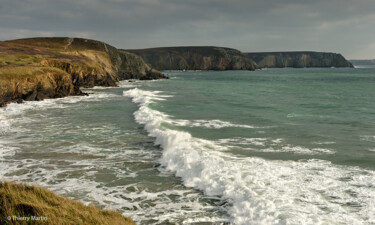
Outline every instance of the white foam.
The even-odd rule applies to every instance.
[[[32,110],[44,110],[52,108],[65,108],[69,104],[74,104],[81,101],[99,101],[104,98],[116,97],[117,95],[109,93],[93,93],[86,96],[70,96],[62,98],[50,99],[45,99],[41,101],[26,101],[20,104],[16,103],[10,103],[5,107],[0,109],[0,121],[5,117],[23,114],[25,111]]]
[[[65,108],[72,104],[76,104],[77,102],[86,101],[90,102],[95,101],[99,101],[104,98],[116,97],[118,95],[106,93],[94,93],[87,96],[71,96],[63,98],[51,99],[47,99],[40,101],[26,101],[20,104],[16,103],[10,103],[5,107],[0,109],[0,135],[11,132],[19,131],[23,128],[13,126],[15,124],[20,122],[24,122],[31,119],[21,116],[27,112],[32,111],[36,111],[45,110],[53,108]]]
[[[242,150],[246,150],[258,152],[289,152],[297,154],[313,155],[324,154],[333,154],[337,151],[331,149],[323,148],[309,148],[301,146],[295,146],[287,144],[283,144],[284,140],[280,138],[276,139],[264,138],[244,138],[238,137],[236,138],[220,139],[215,142],[219,144],[225,146],[229,148],[239,148]]]
[[[13,146],[9,146],[9,142],[3,141],[5,140],[0,140],[0,162],[6,157],[13,156],[18,148]],[[0,166],[0,170],[3,170],[3,165],[5,166],[5,162],[4,164],[1,163]]]
[[[214,211],[212,218],[222,212],[209,202],[202,198],[202,194],[194,190],[179,186],[175,187],[175,180],[167,184],[160,184],[160,188],[152,187],[152,179],[138,179],[139,174],[159,174],[155,165],[155,159],[160,158],[161,152],[139,147],[139,142],[145,142],[145,137],[137,131],[133,133],[126,133],[117,126],[110,123],[95,128],[89,124],[75,124],[57,117],[57,121],[52,118],[45,121],[43,117],[51,113],[45,109],[69,107],[78,102],[97,101],[118,96],[93,90],[91,96],[79,96],[48,100],[37,102],[27,102],[23,104],[11,104],[7,107],[0,109],[0,123],[6,133],[0,139],[0,178],[13,181],[27,182],[45,187],[65,195],[79,199],[88,204],[95,203],[110,209],[116,209],[131,217],[141,224],[145,221],[166,221],[179,224],[187,217],[192,218],[199,218],[202,212]],[[80,139],[76,137],[75,132],[79,132],[78,136],[93,135],[106,138],[105,142],[112,143],[106,147],[98,139],[87,138]],[[66,141],[43,135],[45,131],[50,131],[54,137],[68,135],[73,138]],[[36,124],[42,124],[43,134],[31,130]],[[19,127],[27,127],[16,135]],[[29,123],[35,123],[34,126],[28,127]],[[155,94],[161,95],[163,93],[155,92]],[[130,145],[126,140],[131,139]],[[171,176],[170,172],[163,173]],[[109,183],[108,178],[113,178]],[[170,190],[165,186],[170,185]],[[163,99],[169,96],[162,96]],[[124,142],[119,141],[124,138]]]
[[[138,81],[134,81],[130,82],[128,80],[124,80],[119,82],[118,83],[119,87],[124,88],[134,88],[139,86],[139,82]]]
[[[334,144],[337,142],[331,141],[324,141],[320,142],[319,141],[315,142],[312,142],[312,144],[323,145],[329,145]]]
[[[375,136],[369,135],[362,135],[364,136],[360,136],[361,140],[367,141],[370,142],[375,142]]]
[[[172,122],[174,125],[181,126],[200,127],[212,128],[217,129],[230,127],[245,128],[251,128],[249,129],[258,128],[250,125],[236,124],[227,121],[217,120],[195,120],[191,121],[187,120],[175,120]]]
[[[239,145],[244,148],[246,148],[246,146],[252,146],[250,145],[259,146],[276,145],[281,142],[282,142],[282,139],[279,139],[271,140],[268,138],[249,138],[235,137],[233,138],[219,139],[215,142],[218,143],[221,145],[229,145],[227,146]]]
[[[3,115],[0,114],[0,135],[4,135],[6,133],[10,131],[11,127],[11,123],[12,123],[11,119],[8,119],[7,116]]]
[[[117,96],[115,94],[103,93],[94,93],[87,96],[70,96],[62,98],[49,99],[45,99],[41,101],[26,101],[20,104],[16,103],[10,103],[5,107],[0,109],[0,119],[5,116],[6,117],[10,115],[18,115],[22,114],[26,111],[31,110],[43,110],[51,108],[65,108],[67,104],[74,104],[81,101],[98,101],[104,98],[108,98]]]
[[[290,152],[298,154],[314,155],[317,154],[334,154],[335,152],[335,151],[331,149],[319,148],[308,148],[300,146],[295,146],[287,145],[280,148],[270,148],[264,149],[261,151],[266,152]]]
[[[54,108],[65,108],[72,104],[82,101],[99,101],[104,98],[108,98],[117,96],[117,95],[106,93],[94,93],[87,96],[71,96],[63,98],[51,99],[47,99],[40,101],[27,101],[21,104],[13,103],[8,104],[5,108],[0,108],[0,135],[4,137],[15,136],[23,132],[21,131],[27,130],[27,126],[24,125],[33,121],[28,117],[24,114],[31,111],[40,111],[49,109]],[[8,140],[1,140],[0,145],[0,160],[4,160],[4,157],[13,155],[18,148],[11,145]],[[6,166],[5,162],[1,167]],[[17,126],[18,124],[22,124],[22,126]]]
[[[160,162],[167,170],[172,171],[183,180],[185,185],[199,189],[208,195],[220,196],[228,201],[231,206],[228,210],[231,216],[230,221],[236,224],[364,224],[375,223],[375,190],[373,185],[375,181],[375,172],[353,167],[344,167],[333,165],[329,162],[324,160],[292,161],[269,161],[258,158],[240,158],[215,150],[204,144],[208,142],[192,137],[189,133],[185,132],[167,129],[162,126],[165,115],[146,107],[154,101],[165,100],[156,92],[144,91],[135,89],[124,92],[124,96],[132,97],[134,102],[139,104],[139,110],[134,114],[137,122],[144,125],[150,136],[155,137],[155,144],[160,145],[164,150]],[[282,151],[302,152],[309,153],[313,151],[318,152],[330,152],[326,149],[309,149],[297,146],[285,146]],[[280,142],[277,138],[275,143]]]

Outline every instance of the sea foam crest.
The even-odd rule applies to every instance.
[[[185,185],[199,189],[208,195],[217,195],[228,201],[231,205],[228,211],[232,222],[236,224],[362,224],[375,222],[375,212],[374,201],[375,191],[371,183],[375,181],[375,172],[352,167],[340,167],[323,160],[312,160],[296,162],[290,161],[269,161],[258,158],[238,158],[220,151],[215,151],[215,143],[192,137],[188,132],[179,131],[168,129],[162,126],[167,115],[147,107],[153,102],[160,100],[165,100],[166,94],[163,98],[162,92],[146,91],[135,88],[124,92],[124,96],[131,97],[135,103],[139,104],[139,110],[134,113],[137,122],[144,125],[150,136],[155,137],[155,143],[163,148],[163,153],[160,161],[164,167],[183,179]]]
[[[210,128],[217,129],[230,127],[243,128],[250,128],[248,129],[259,128],[251,125],[236,124],[226,121],[216,119],[214,120],[195,120],[191,121],[187,120],[177,120],[171,121],[173,125],[181,126],[200,127]]]

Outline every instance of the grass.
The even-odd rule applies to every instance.
[[[51,38],[47,37],[43,38],[41,37],[39,38],[30,38],[14,40],[6,41],[12,43],[37,47],[45,48],[49,50],[56,51],[71,51],[90,50],[105,51],[110,48],[113,49],[115,48],[107,44],[105,48],[105,43],[99,41],[81,38],[76,38],[72,39],[65,37],[55,37]]]
[[[38,47],[42,47],[50,49],[54,49],[58,50],[59,49],[63,49],[67,44],[67,38],[61,38],[63,37],[59,38],[30,38],[14,40],[9,41],[9,42],[26,45],[36,46]]]
[[[0,79],[3,77],[9,77],[12,75],[16,75],[19,77],[27,75],[28,76],[32,75],[40,71],[37,67],[43,67],[43,60],[56,61],[58,66],[59,65],[69,64],[81,71],[87,71],[89,72],[94,70],[98,71],[102,74],[113,71],[113,63],[107,51],[118,51],[113,47],[102,42],[78,38],[71,39],[67,38],[30,38],[1,42],[0,43]],[[18,67],[25,67],[23,69]]]
[[[25,65],[32,65],[37,64],[43,59],[42,56],[36,55],[15,55],[0,53],[0,68],[1,66],[18,65],[18,66]]]
[[[57,68],[52,67],[40,66],[9,66],[7,67],[0,67],[0,79],[3,78],[11,79],[16,78],[21,78],[32,77],[39,74],[44,74],[50,72],[56,72],[63,73],[63,71]]]
[[[118,212],[98,209],[97,207],[91,205],[87,206],[80,202],[63,197],[57,195],[51,191],[39,187],[22,184],[16,184],[9,182],[0,182],[0,224],[83,224],[114,225],[133,225],[135,224],[130,218],[124,217]],[[21,218],[29,218],[29,220],[16,220],[14,216]],[[34,220],[38,218],[40,220]]]

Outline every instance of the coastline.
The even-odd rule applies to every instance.
[[[0,42],[0,107],[4,107],[7,103],[14,102],[30,101],[78,95],[84,95],[79,88],[83,87],[87,88],[97,86],[116,86],[116,82],[127,79],[137,79],[141,80],[162,79],[167,77],[144,62],[140,57],[128,52],[121,51],[112,46],[102,42],[92,40],[77,38],[30,38]]]
[[[18,74],[12,77],[6,76],[4,80],[9,83],[3,83],[1,87],[9,87],[5,93],[12,93],[14,98],[7,99],[8,102],[14,101],[21,102],[25,100],[29,101],[63,97],[67,96],[82,95],[86,95],[80,91],[80,87],[85,87],[90,88],[94,86],[105,86],[103,87],[117,86],[116,82],[122,80],[135,78],[141,80],[154,78],[152,74],[156,76],[157,79],[166,77],[159,77],[158,73],[149,73],[146,71],[146,76],[141,76],[134,72],[131,76],[123,70],[119,69],[115,71],[112,67],[116,64],[106,64],[101,67],[94,67],[85,61],[82,65],[78,65],[71,62],[66,62],[48,59],[48,60],[43,59],[38,63],[41,63],[41,68],[34,66],[32,67],[32,71],[37,71],[34,73],[23,75]],[[102,61],[98,60],[99,64],[105,62],[104,58]],[[96,53],[93,55],[97,56],[101,54]],[[140,68],[131,66],[128,68]],[[106,55],[110,58],[110,54]],[[108,72],[111,68],[112,72]],[[7,103],[6,101],[3,106]]]
[[[300,204],[282,205],[276,203],[288,199],[297,199],[294,193],[309,195],[313,193],[306,189],[298,190],[300,178],[307,176],[316,178],[303,182],[306,186],[314,188],[319,180],[314,171],[317,169],[330,179],[332,174],[327,172],[332,171],[338,178],[349,174],[363,176],[351,166],[343,167],[331,161],[334,154],[339,154],[338,148],[331,147],[340,141],[316,138],[309,144],[302,145],[286,139],[282,132],[273,136],[268,132],[277,128],[271,124],[259,124],[257,117],[252,121],[238,121],[229,110],[227,117],[215,118],[215,112],[209,111],[206,118],[188,117],[200,111],[201,107],[188,108],[183,115],[180,111],[164,111],[190,95],[201,96],[216,90],[206,102],[221,102],[213,100],[222,98],[222,89],[216,89],[217,84],[227,85],[224,81],[238,76],[237,83],[243,87],[250,83],[254,76],[262,80],[283,80],[292,76],[299,82],[301,77],[309,78],[319,70],[271,69],[251,72],[209,72],[221,82],[206,82],[203,73],[179,72],[169,74],[173,79],[176,75],[178,79],[149,82],[120,82],[120,88],[93,88],[91,96],[75,97],[9,105],[10,113],[29,105],[33,105],[32,109],[16,115],[5,115],[4,119],[9,118],[9,127],[13,130],[4,141],[9,140],[8,148],[10,153],[19,146],[20,150],[13,156],[5,156],[8,177],[15,173],[24,180],[49,187],[58,193],[80,199],[86,203],[94,202],[98,205],[120,210],[128,214],[137,222],[150,221],[155,218],[159,221],[173,220],[182,215],[180,205],[184,206],[185,221],[193,222],[216,221],[248,221],[269,223],[262,216],[246,218],[248,210],[262,210],[272,217],[284,221],[306,221],[306,214],[295,215],[285,214],[285,209],[298,210]],[[215,150],[238,142],[242,148],[249,146],[253,149],[251,154],[262,158],[252,157],[244,159],[239,157],[236,162],[226,161],[221,152]],[[193,129],[210,132],[231,130],[249,134],[246,139],[233,136],[212,139],[216,145],[211,149],[206,141],[199,142],[207,137],[194,133],[189,139],[189,132]],[[340,78],[353,77],[345,73],[352,70],[333,69],[324,69],[314,80],[331,80],[330,73],[344,72]],[[236,204],[221,208],[222,202],[217,199],[209,204],[211,211],[199,200],[210,198],[211,191],[222,200],[227,198],[229,203],[234,199]],[[302,120],[303,113],[288,108],[278,113],[288,121]],[[372,191],[366,188],[365,183],[360,183],[360,188],[333,178],[333,183],[354,191],[363,188],[371,195]],[[246,186],[253,190],[260,190],[262,194],[258,196],[245,193],[243,196],[231,192],[233,186],[238,190],[246,190]],[[315,216],[322,220],[330,217],[334,222],[343,212],[329,211],[329,215],[316,212]],[[243,100],[253,102],[260,90],[256,88],[240,89],[249,91]],[[368,205],[370,198],[346,198],[341,191],[334,196],[344,196],[344,200],[351,201],[364,200],[363,205]],[[292,91],[296,94],[295,88],[303,91],[312,84],[310,79],[303,83],[307,86],[290,85]],[[197,206],[190,202],[200,202],[197,212],[208,216],[205,219],[187,211]],[[250,178],[258,179],[262,182],[268,183],[271,176],[274,185],[264,187],[252,182]],[[291,171],[296,171],[290,183],[284,186],[285,176]],[[183,187],[183,191],[167,182],[174,179],[181,188],[181,182],[194,190]],[[190,97],[183,104],[200,106],[201,102]],[[162,161],[172,173],[162,174],[158,163]],[[190,173],[189,169],[199,167],[206,171],[203,177],[198,173]],[[238,173],[244,178],[239,182],[233,182],[230,175]],[[162,149],[155,145],[155,137],[146,137],[152,134],[158,135],[157,140],[163,141]],[[191,198],[185,198],[185,191],[195,194],[198,189],[204,196],[198,194]],[[222,171],[211,167],[215,159],[219,160]],[[29,140],[18,139],[17,127],[27,129],[18,133]],[[300,161],[300,157],[323,159],[316,161]],[[220,180],[220,187],[230,191],[222,192],[213,186]],[[278,161],[267,160],[268,155],[279,155]],[[321,205],[327,205],[337,204],[320,198]],[[359,218],[354,214],[348,213],[348,219],[368,220]],[[234,91],[229,90],[224,93],[236,93],[237,85],[231,85]],[[336,83],[330,82],[328,87],[324,91],[330,91]],[[254,137],[252,132],[263,131],[267,132]],[[250,203],[249,207],[234,207],[243,203]],[[266,209],[260,207],[269,201],[271,206]],[[100,94],[96,102],[92,102],[96,92]],[[250,177],[242,171],[254,171]],[[266,106],[265,101],[260,101],[258,107]],[[143,103],[155,104],[155,108],[148,107]],[[158,125],[158,121],[166,122],[166,126]],[[369,180],[373,173],[369,173],[364,180]],[[306,206],[310,210],[313,205],[309,202]],[[21,159],[25,159],[25,165],[20,164]],[[161,190],[157,183],[167,188]],[[197,179],[200,183],[188,183]],[[278,99],[287,99],[284,94]],[[202,78],[198,83],[194,78]],[[142,125],[142,121],[147,122],[147,126]],[[276,193],[286,193],[282,197]],[[187,160],[184,153],[189,153]],[[45,129],[34,132],[41,127]],[[349,222],[354,220],[337,220]],[[271,153],[267,145],[272,147]],[[319,89],[315,92],[320,96]],[[285,76],[279,76],[277,71]],[[58,181],[56,185],[50,182]],[[143,177],[149,178],[146,182]],[[55,104],[49,106],[48,102]],[[214,217],[212,212],[217,212]]]

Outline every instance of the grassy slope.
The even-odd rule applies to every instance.
[[[24,39],[2,42],[0,42],[0,73],[5,68],[19,67],[23,66],[25,70],[40,66],[51,67],[42,62],[50,60],[57,60],[66,63],[68,63],[87,68],[89,70],[99,70],[102,72],[113,72],[113,66],[110,61],[109,56],[105,53],[103,48],[97,47],[93,44],[85,46],[79,43],[72,45],[69,38],[37,38],[33,39]],[[104,45],[104,43],[93,41],[88,42],[91,43],[100,44]]]
[[[140,78],[157,79],[165,77],[160,73],[150,69],[141,59],[135,58],[136,56],[130,53],[123,53],[119,51],[114,47],[99,41],[77,38],[30,38],[28,39],[23,39],[0,42],[0,107],[12,101],[22,102],[22,100],[37,100],[81,94],[78,87],[109,86],[116,86],[116,82],[122,79],[131,78]]]
[[[0,182],[0,224],[84,224],[113,225],[117,224],[128,225],[136,224],[129,218],[123,217],[120,213],[106,210],[101,210],[94,206],[86,206],[80,202],[71,200],[57,195],[50,191],[39,187],[20,184],[15,184],[8,182]],[[27,217],[35,216],[38,217],[47,217],[47,220],[37,221],[21,221],[7,220],[8,216]]]

